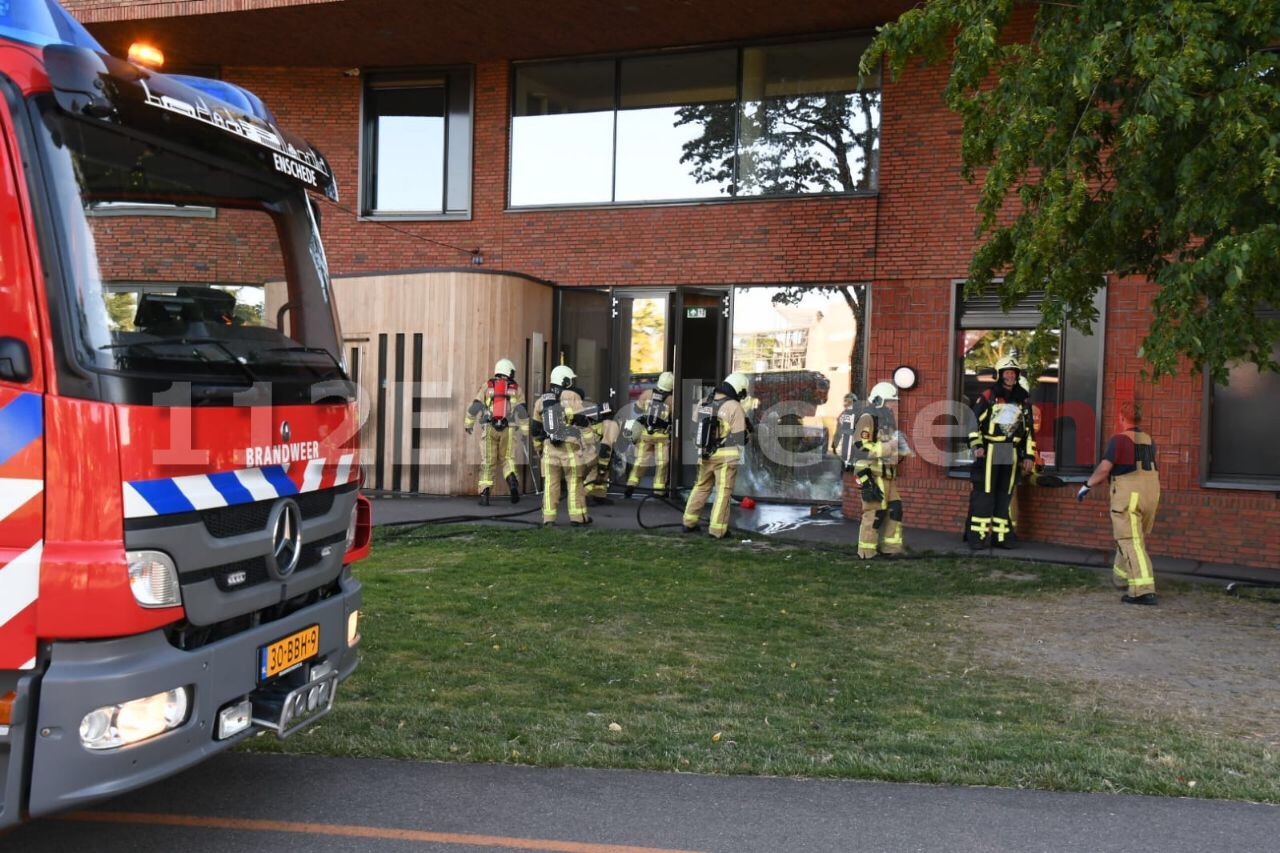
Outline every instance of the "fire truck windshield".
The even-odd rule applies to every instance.
[[[51,309],[71,371],[89,378],[84,395],[134,404],[173,403],[172,388],[190,386],[199,404],[234,404],[250,386],[267,387],[275,404],[315,402],[317,386],[330,387],[345,380],[341,344],[314,204],[300,187],[282,179],[267,167],[251,168],[243,159],[220,161],[215,137],[207,149],[167,144],[153,135],[131,134],[127,125],[89,120],[62,112],[50,96],[37,96],[32,102],[43,169],[43,195],[49,200],[51,227],[42,229],[41,240],[57,249],[44,254],[58,266],[49,272]]]

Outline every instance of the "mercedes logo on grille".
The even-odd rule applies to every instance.
[[[294,500],[286,498],[277,503],[272,509],[268,519],[267,527],[271,536],[271,550],[267,557],[267,569],[274,578],[283,579],[292,573],[299,563],[302,547],[302,522],[300,508]]]
[[[291,435],[291,428],[290,424],[287,420],[281,421],[280,430],[281,441],[286,444],[290,441]]]

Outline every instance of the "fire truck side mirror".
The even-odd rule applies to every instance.
[[[28,382],[32,377],[33,373],[30,352],[25,342],[11,337],[0,337],[0,379],[23,383]]]

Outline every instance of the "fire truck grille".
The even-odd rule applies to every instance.
[[[202,572],[195,572],[183,575],[184,585],[212,577],[221,591],[227,592],[243,590],[270,581],[265,557],[254,557],[210,568]],[[339,533],[304,545],[294,576],[320,565],[326,555],[324,550],[345,544],[345,534]]]
[[[260,624],[274,622],[316,602],[343,593],[340,579],[335,579],[328,584],[251,613],[240,614],[206,625],[198,625],[187,622],[175,623],[164,629],[169,641],[176,649],[193,650],[238,634]]]
[[[276,499],[207,510],[199,514],[208,533],[215,538],[226,538],[262,530],[266,527],[269,514],[278,499]],[[336,495],[340,490],[331,489],[304,493],[293,497],[299,506],[304,520],[326,515],[331,509]]]

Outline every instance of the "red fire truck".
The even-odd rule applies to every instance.
[[[105,55],[91,36],[52,0],[7,0],[0,10],[0,828],[164,779],[260,731],[286,736],[330,710],[338,683],[356,668],[361,590],[350,566],[369,552],[370,505],[359,493],[355,389],[348,379],[312,192],[337,197],[326,160],[309,145],[283,131],[257,98],[227,83],[166,75]]]

